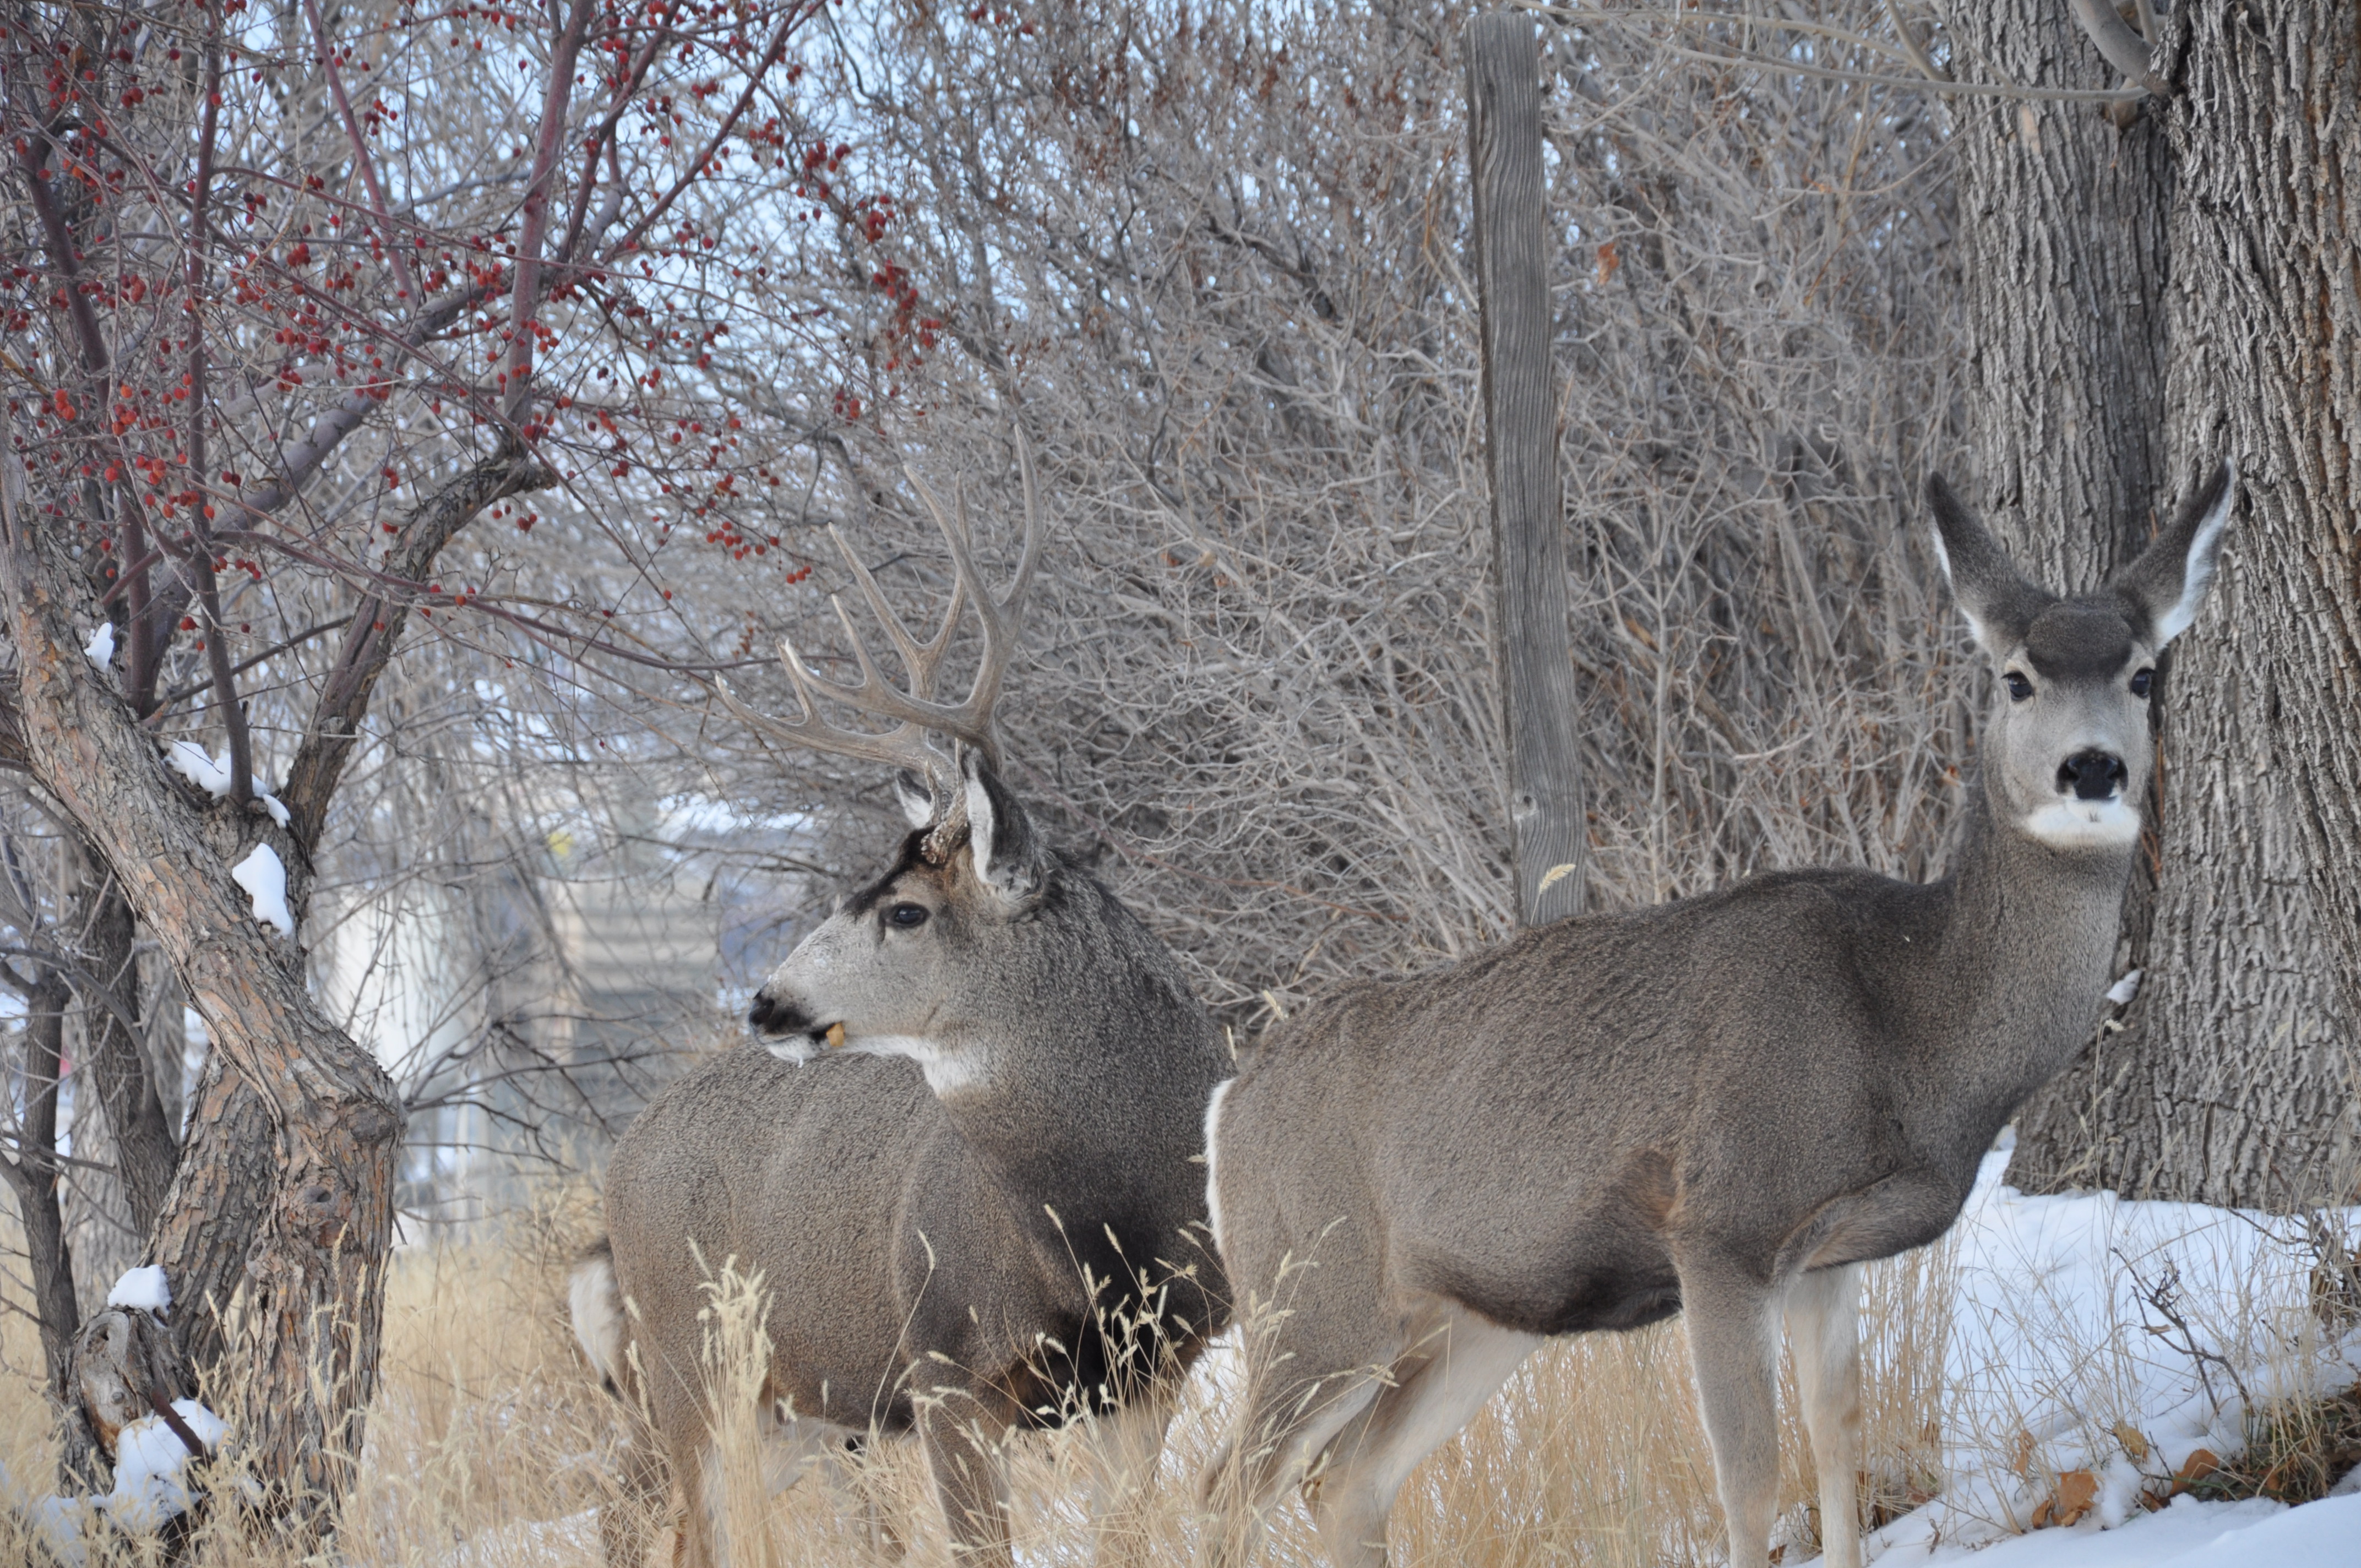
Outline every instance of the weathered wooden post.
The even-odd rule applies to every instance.
[[[1495,580],[1493,644],[1506,735],[1519,918],[1529,927],[1576,913],[1584,905],[1586,833],[1575,728],[1576,698],[1571,655],[1562,501],[1556,475],[1556,427],[1538,50],[1532,23],[1521,14],[1485,13],[1466,25],[1462,43],[1470,112],[1470,149]]]

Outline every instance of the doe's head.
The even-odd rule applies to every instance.
[[[2127,850],[2142,831],[2138,800],[2147,787],[2153,757],[2148,706],[2158,654],[2191,623],[2213,577],[2235,497],[2235,475],[2225,461],[2139,557],[2096,594],[2063,598],[2026,581],[1992,533],[1968,513],[1938,475],[1927,481],[1938,556],[1975,638],[2001,675],[1996,709],[1982,741],[1987,788],[2008,826],[2061,852]]]
[[[775,1055],[799,1062],[829,1048],[913,1057],[940,1094],[981,1081],[993,1027],[1012,1002],[1007,978],[1027,966],[1010,960],[1057,868],[1022,807],[978,749],[961,747],[956,778],[939,786],[907,771],[896,776],[896,794],[912,828],[890,870],[848,899],[791,952],[754,994],[748,1023]]]

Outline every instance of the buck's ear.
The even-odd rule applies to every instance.
[[[939,803],[930,783],[911,769],[896,770],[893,782],[897,805],[913,830],[923,830],[932,826],[939,815]]]
[[[1005,786],[980,750],[962,747],[961,759],[972,864],[978,879],[1006,903],[1020,906],[1038,895],[1048,875],[1048,858],[1019,800]]]
[[[2224,537],[2237,496],[2234,466],[2225,459],[2185,503],[2172,522],[2112,584],[2153,647],[2160,649],[2191,625],[2214,575]]]
[[[1994,661],[2002,660],[2021,644],[2032,622],[2052,598],[2025,579],[1998,541],[1961,504],[1939,474],[1929,474],[1925,490],[1933,518],[1932,542],[1953,596],[1978,642]]]

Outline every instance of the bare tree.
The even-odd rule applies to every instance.
[[[75,4],[19,6],[0,33],[0,138],[5,142],[6,516],[0,558],[9,630],[0,751],[89,871],[49,920],[77,960],[57,965],[94,1018],[93,1074],[126,1196],[178,1296],[181,1347],[232,1394],[241,1445],[275,1488],[268,1506],[317,1526],[333,1516],[371,1385],[402,1106],[386,1073],[313,999],[297,938],[334,840],[339,787],[375,747],[366,727],[412,621],[460,645],[433,685],[497,709],[517,690],[597,685],[582,662],[711,663],[695,629],[658,651],[627,614],[675,625],[651,560],[663,541],[615,521],[695,489],[705,511],[767,470],[766,454],[705,433],[697,383],[737,311],[761,315],[758,260],[722,238],[733,188],[785,161],[777,112],[799,73],[787,54],[815,6],[670,4],[628,13],[595,1],[423,19],[398,3],[327,10],[307,0],[249,16],[236,0],[189,0],[137,11]],[[203,1021],[210,1048],[179,1147],[137,1042],[135,946],[153,943]],[[593,559],[531,546],[526,496],[565,486]],[[505,518],[519,546],[452,547],[478,520]],[[29,1173],[55,1151],[33,1114],[17,1161]]]

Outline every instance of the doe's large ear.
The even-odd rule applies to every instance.
[[[1998,660],[2021,644],[2032,622],[2053,598],[2026,580],[1989,531],[1968,512],[1939,474],[1929,474],[1925,489],[1934,521],[1932,536],[1940,565],[1975,638],[1990,656]]]
[[[1020,802],[1002,783],[980,750],[962,746],[960,758],[964,785],[964,802],[973,868],[979,879],[1007,904],[1023,905],[1039,893],[1049,871],[1048,857]]]
[[[2153,647],[2160,649],[2190,626],[2213,576],[2226,526],[2235,506],[2236,488],[2234,466],[2225,459],[2191,497],[2171,523],[2136,560],[2120,573],[2111,587],[2125,602]]]

